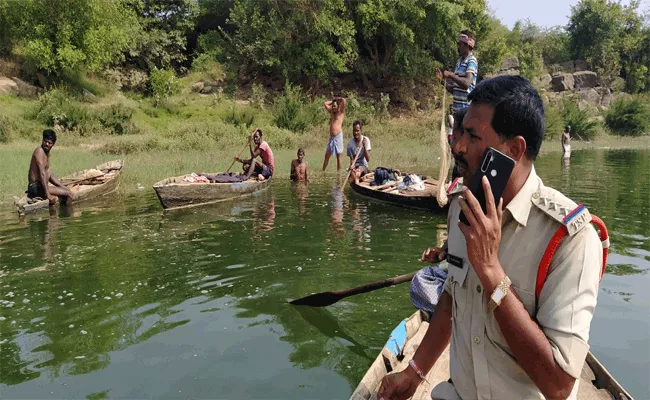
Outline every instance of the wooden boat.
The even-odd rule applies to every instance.
[[[163,207],[168,210],[180,208],[211,204],[238,197],[253,194],[267,188],[269,186],[272,179],[261,181],[252,178],[246,181],[234,183],[187,183],[182,181],[188,174],[162,180],[153,185],[153,187]]]
[[[403,370],[407,367],[409,362],[423,338],[429,325],[427,313],[418,311],[399,324],[393,331],[390,338],[357,387],[351,395],[350,400],[376,400],[381,381],[386,374]],[[577,399],[582,400],[631,400],[632,398],[595,357],[591,352],[589,352],[582,370]],[[448,380],[450,376],[449,367],[449,347],[447,347],[427,376],[428,383],[424,382],[419,386],[412,399],[419,400],[430,399],[432,389],[439,383]],[[403,357],[396,357],[400,353],[396,345],[403,350]]]
[[[353,191],[359,195],[381,201],[405,207],[420,209],[442,214],[447,212],[448,206],[440,207],[436,199],[436,195],[438,190],[438,180],[431,178],[421,177],[425,185],[425,189],[420,191],[398,190],[396,187],[397,182],[379,186],[370,186],[370,183],[373,179],[373,173],[369,173],[363,177],[359,184],[353,182],[349,184]]]
[[[60,179],[61,183],[70,188],[73,194],[72,197],[73,204],[82,202],[113,193],[117,189],[124,164],[123,160],[116,160],[97,165],[94,169],[83,170],[64,177]],[[25,194],[23,197],[15,199],[15,205],[20,215],[48,208],[50,202],[46,199],[29,199]]]

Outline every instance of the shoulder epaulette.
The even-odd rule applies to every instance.
[[[537,191],[532,194],[531,201],[535,206],[547,215],[566,227],[569,235],[573,236],[587,226],[592,219],[590,213],[584,205],[575,203],[554,189],[546,187],[540,187]]]

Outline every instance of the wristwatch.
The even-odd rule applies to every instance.
[[[495,289],[490,297],[490,300],[488,304],[488,309],[491,313],[495,308],[500,305],[502,300],[508,293],[509,288],[511,284],[510,278],[506,275],[505,277],[499,284]]]

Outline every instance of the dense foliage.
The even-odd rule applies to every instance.
[[[638,136],[650,133],[650,107],[648,103],[648,98],[635,97],[623,98],[614,101],[605,115],[605,124],[614,134],[624,136]]]
[[[148,74],[170,69],[182,75],[191,67],[219,62],[231,77],[245,83],[268,78],[280,80],[280,89],[286,80],[315,89],[338,78],[351,76],[366,86],[382,86],[403,78],[431,78],[436,66],[451,68],[456,60],[455,38],[461,29],[470,29],[476,33],[480,75],[496,72],[505,56],[518,56],[522,73],[528,77],[555,70],[565,61],[583,59],[590,63],[605,80],[621,76],[629,92],[650,91],[650,28],[639,10],[639,0],[632,0],[627,6],[613,0],[582,0],[573,8],[567,27],[540,27],[526,20],[517,22],[512,30],[504,26],[491,13],[483,0],[302,0],[0,0],[0,55],[20,58],[26,74],[62,77],[81,70],[103,71],[108,68],[137,69]]]

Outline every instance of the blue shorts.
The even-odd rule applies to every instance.
[[[330,136],[330,138],[327,147],[327,151],[333,154],[338,155],[339,155],[343,154],[343,132],[340,132],[338,135],[334,136]]]
[[[262,163],[262,167],[261,172],[259,172],[267,181],[272,175],[273,174],[271,170],[267,165],[263,164]]]

